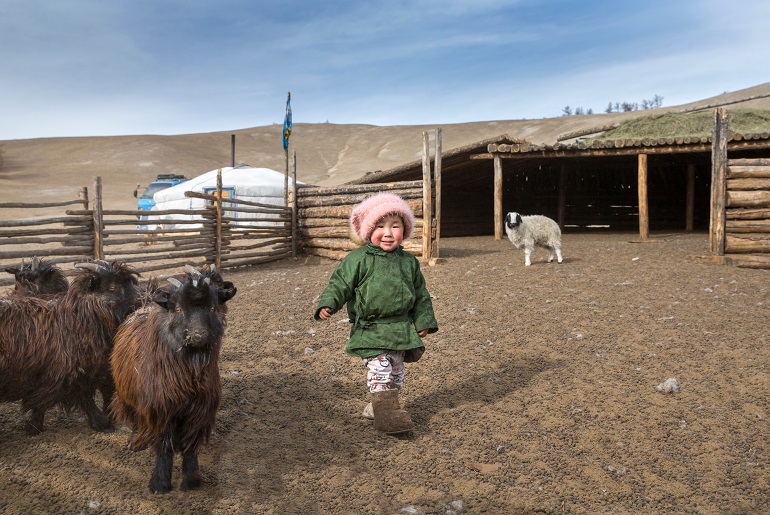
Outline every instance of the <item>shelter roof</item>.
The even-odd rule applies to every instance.
[[[442,153],[442,172],[453,170],[473,173],[481,168],[489,170],[489,164],[484,164],[496,154],[503,158],[522,159],[540,158],[545,159],[616,157],[643,154],[710,154],[712,136],[697,136],[654,138],[623,138],[602,140],[596,139],[590,141],[578,139],[572,142],[549,144],[536,144],[504,134]],[[411,180],[422,175],[422,160],[417,160],[390,169],[371,172],[347,184],[368,184],[402,180]],[[749,150],[770,150],[770,132],[744,134],[729,133],[728,149],[732,151]]]

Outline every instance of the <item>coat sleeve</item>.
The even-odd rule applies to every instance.
[[[438,325],[435,317],[431,299],[426,286],[426,282],[419,266],[419,262],[415,259],[416,265],[413,278],[416,298],[414,306],[410,314],[414,322],[414,327],[418,332],[428,328],[428,333],[434,333],[438,331]]]
[[[314,320],[320,320],[319,313],[321,309],[326,306],[330,307],[333,314],[338,311],[353,297],[358,280],[359,264],[359,260],[352,254],[348,254],[338,266],[331,276],[328,284],[322,293],[315,311],[314,316]]]

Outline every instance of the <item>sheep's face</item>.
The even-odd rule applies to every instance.
[[[518,227],[522,222],[521,215],[515,212],[509,212],[506,216],[506,221],[505,219],[506,226],[510,229],[514,229]]]

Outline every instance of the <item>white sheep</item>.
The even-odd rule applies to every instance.
[[[523,216],[515,212],[510,212],[506,215],[505,224],[505,229],[509,239],[516,248],[524,247],[525,259],[525,266],[531,266],[531,255],[535,246],[547,248],[550,252],[548,263],[552,262],[555,254],[558,262],[562,264],[561,241],[561,230],[555,221],[545,216],[538,215]]]

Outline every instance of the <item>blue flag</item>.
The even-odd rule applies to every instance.
[[[287,151],[289,143],[289,138],[291,134],[292,128],[292,115],[290,103],[291,96],[289,91],[287,98],[286,107],[286,113],[284,122],[283,127],[282,139],[283,147]]]

